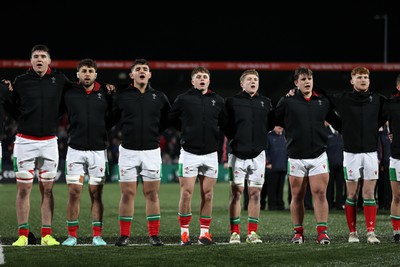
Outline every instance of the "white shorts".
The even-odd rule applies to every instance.
[[[265,180],[265,163],[266,159],[265,155],[265,151],[262,151],[258,156],[252,159],[241,159],[232,154],[229,154],[228,166],[228,170],[230,183],[235,185],[244,187],[245,180],[249,180],[249,187],[257,187],[262,188]]]
[[[390,157],[390,165],[389,167],[390,181],[396,181],[400,182],[400,159],[397,159]]]
[[[329,173],[329,169],[328,160],[326,152],[325,152],[316,158],[310,159],[298,159],[288,158],[288,175],[299,177],[303,177],[316,175],[325,173]]]
[[[78,150],[68,147],[65,166],[66,166],[65,171],[67,184],[83,184],[83,178],[87,173],[89,176],[89,184],[96,185],[105,184],[105,179],[106,173],[108,166],[107,154],[106,150],[94,151],[86,151]],[[73,179],[76,177],[81,177],[78,179]]]
[[[218,156],[217,152],[215,152],[203,155],[199,155],[188,152],[181,148],[180,153],[179,160],[179,164],[178,177],[195,177],[201,175],[211,178],[218,179]]]
[[[132,150],[123,148],[121,144],[119,147],[119,182],[137,182],[139,174],[141,176],[143,181],[150,181],[161,180],[161,152],[160,147],[152,150]]]
[[[51,139],[43,140],[35,140],[27,139],[22,137],[16,136],[15,141],[14,152],[13,150],[14,158],[14,168],[16,172],[21,171],[32,172],[36,167],[39,171],[39,173],[46,172],[53,173],[57,173],[58,168],[59,156],[59,152],[58,148],[57,137]]]
[[[361,177],[366,180],[377,180],[379,175],[379,164],[377,152],[361,153],[354,153],[344,152],[344,159],[343,163],[345,180],[348,181],[356,181]]]

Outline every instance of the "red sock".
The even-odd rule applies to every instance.
[[[240,224],[231,224],[230,226],[231,234],[235,232],[238,234],[240,234]]]
[[[257,232],[258,228],[258,223],[252,222],[248,222],[248,233],[249,235],[252,231]]]
[[[298,225],[294,227],[295,234],[296,233],[303,234],[304,232],[304,227],[302,225]]]
[[[345,210],[346,218],[349,230],[351,231],[349,232],[355,232],[356,230],[356,224],[357,212],[357,208],[355,204],[353,205],[352,203],[351,205],[347,203],[347,201],[346,199]]]
[[[52,230],[51,226],[47,225],[42,225],[41,232],[42,237],[45,237],[46,235],[50,235],[52,234]]]
[[[200,228],[203,229],[209,229],[212,219],[213,218],[205,216],[201,216],[199,220],[200,224]]]
[[[247,226],[248,230],[248,234],[251,234],[252,231],[257,232],[258,228],[259,218],[252,217],[248,217],[248,224]]]
[[[69,236],[77,237],[77,230],[79,229],[79,225],[74,225],[72,226],[67,226]]]
[[[102,234],[102,226],[92,226],[93,237],[97,236],[101,236]]]
[[[373,232],[375,229],[376,215],[377,209],[376,205],[365,205],[364,203],[364,214],[367,230],[367,232]]]
[[[27,228],[19,228],[18,231],[19,236],[25,235],[24,236],[28,237],[29,233],[29,229]]]
[[[148,232],[149,236],[158,236],[159,232],[160,224],[160,220],[151,220],[147,221]]]
[[[103,225],[102,221],[96,220],[97,221],[92,221],[92,233],[93,237],[97,236],[101,236],[102,234],[102,225]]]
[[[235,218],[230,218],[230,230],[231,234],[235,232],[238,234],[240,234],[240,217],[233,217]]]
[[[400,220],[396,215],[396,218],[392,217],[391,218],[391,223],[394,231],[400,231]]]
[[[184,228],[188,228],[189,225],[192,217],[192,213],[184,215],[180,214],[178,216],[178,220],[180,224],[180,227]]]
[[[121,217],[119,221],[120,227],[120,236],[130,236],[130,231],[132,222],[132,218],[124,217],[126,219],[121,219]]]
[[[326,233],[327,229],[327,226],[323,226],[319,225],[318,227],[317,225],[317,231],[318,235],[325,231]]]

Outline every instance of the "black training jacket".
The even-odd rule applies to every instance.
[[[170,108],[170,103],[166,95],[162,92],[154,89],[148,84],[144,94],[132,85],[119,86],[117,91],[114,96],[113,113],[116,120],[120,124],[122,135],[122,142],[121,144],[124,148],[134,150],[149,150],[159,148],[160,135],[168,126],[168,112]]]
[[[394,94],[384,106],[384,112],[385,116],[387,116],[389,124],[389,128],[390,132],[393,136],[393,138],[391,144],[391,155],[393,158],[400,159],[400,93],[398,92]]]
[[[275,110],[274,111],[276,119],[276,125],[280,125],[284,128],[287,141],[287,150],[289,158],[300,159],[308,159],[317,157],[326,151],[327,137],[328,139],[327,133],[325,129],[324,122],[328,117],[330,112],[333,113],[331,105],[328,99],[321,95],[317,95],[314,91],[310,101],[306,101],[300,91],[297,91],[294,96],[285,96],[280,99]]]
[[[41,78],[33,69],[29,69],[26,73],[16,77],[13,84],[13,90],[12,94],[14,103],[19,107],[19,115],[17,119],[18,127],[18,133],[39,137],[50,136],[56,135],[60,116],[59,111],[63,90],[72,85],[72,84],[64,74],[53,69],[49,68],[48,72]]]
[[[210,90],[204,95],[197,88],[192,88],[177,96],[173,104],[169,113],[169,118],[171,125],[179,131],[181,131],[181,145],[184,150],[191,153],[199,155],[207,154],[218,151],[218,144],[220,137],[220,128],[223,124],[224,118],[223,112],[224,104],[224,99],[214,92]]]
[[[341,131],[343,136],[344,150],[345,152],[354,153],[364,153],[377,151],[378,145],[378,129],[383,125],[386,120],[383,115],[383,106],[386,100],[384,96],[370,91],[364,92],[351,91],[331,94],[328,96],[334,105],[336,110],[341,118],[342,124]]]
[[[246,92],[242,90],[242,91],[233,96],[229,97],[225,100],[225,111],[228,117],[228,122],[224,132],[228,139],[230,139],[230,151],[237,157],[243,159],[249,159],[254,158],[267,148],[267,134],[269,130],[269,115],[272,109],[272,105],[270,99],[257,93],[252,97]]]
[[[65,108],[68,115],[69,124],[68,133],[68,145],[73,148],[79,150],[104,150],[107,146],[107,131],[112,127],[112,95],[108,93],[107,88],[96,81],[93,89],[88,95],[85,89],[81,84],[77,83],[65,92],[64,99]]]

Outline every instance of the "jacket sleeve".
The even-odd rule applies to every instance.
[[[278,102],[274,110],[273,111],[273,116],[274,126],[280,126],[284,128],[285,128],[284,122],[285,112],[285,97],[282,97]]]
[[[225,98],[223,109],[220,115],[220,127],[222,131],[225,136],[229,140],[233,138],[232,134],[232,130],[230,126],[234,125],[230,122],[231,117],[229,112],[229,108],[228,106],[230,102],[228,97],[226,100]]]
[[[65,87],[62,93],[61,99],[59,107],[59,111],[58,118],[60,121],[61,119],[64,115],[65,114],[69,111],[67,111],[67,106],[65,102],[66,102],[65,96],[68,91],[71,88],[65,89]]]
[[[271,163],[272,159],[270,155],[269,149],[270,147],[270,133],[269,131],[266,135],[267,142],[266,143],[265,152],[266,160],[265,164],[267,164]]]
[[[181,123],[180,118],[182,111],[182,106],[179,95],[175,100],[171,108],[168,113],[168,120],[170,125],[174,128],[179,131],[181,131]]]
[[[268,122],[267,129],[268,132],[272,130],[275,126],[275,119],[274,110],[271,100],[270,102],[270,106],[269,110],[267,124]]]
[[[171,108],[171,105],[166,95],[164,94],[163,93],[164,99],[164,104],[161,110],[160,127],[160,133],[161,133],[166,130],[169,126],[168,114]]]
[[[113,106],[113,101],[114,99],[112,94],[110,94],[107,92],[106,94],[107,108],[105,116],[106,128],[108,132],[115,124],[116,120],[114,119]],[[106,88],[105,91],[108,91]]]
[[[342,131],[342,126],[341,119],[339,115],[334,108],[333,104],[330,100],[329,103],[330,107],[326,117],[326,121],[330,124],[331,124],[333,128],[340,132]]]
[[[121,111],[118,104],[118,99],[119,95],[118,91],[112,95],[112,113],[111,115],[114,121],[114,124],[118,124],[121,118]]]
[[[386,122],[388,120],[388,116],[386,112],[385,111],[386,102],[387,104],[389,101],[389,99],[384,96],[379,94],[380,102],[379,119],[378,123],[379,127],[383,126]]]
[[[5,112],[10,115],[13,119],[17,119],[19,115],[18,107],[13,103],[13,92],[9,91],[8,86],[8,85],[1,83],[0,84],[2,92],[4,89],[4,99],[2,99],[2,104]]]
[[[13,85],[13,90],[11,94],[11,99],[10,110],[8,110],[9,114],[16,120],[18,120],[18,119],[21,114],[19,107],[21,103],[21,101],[19,93],[17,89],[18,81],[18,77],[17,77],[14,82]]]

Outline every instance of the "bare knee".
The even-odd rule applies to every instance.
[[[145,192],[145,198],[150,201],[153,202],[159,201],[158,200],[158,192],[156,191],[148,191],[150,192]]]
[[[53,192],[52,188],[44,188],[42,194],[44,198],[51,198],[53,196]]]
[[[399,205],[400,203],[400,194],[394,194],[393,197],[393,203],[397,205]]]
[[[213,198],[213,194],[212,191],[207,191],[209,192],[205,192],[204,195],[203,200],[206,202],[211,202]]]

